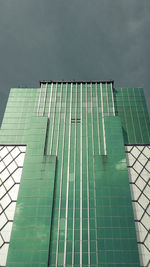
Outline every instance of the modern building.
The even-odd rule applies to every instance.
[[[144,97],[143,89],[137,88],[114,88],[113,81],[81,82],[61,82],[42,81],[39,88],[19,88],[11,89],[0,132],[0,180],[1,184],[0,205],[0,266],[15,267],[42,267],[46,266],[53,267],[129,267],[150,266],[150,124]]]

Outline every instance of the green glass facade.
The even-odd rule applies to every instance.
[[[80,266],[95,267],[126,267],[139,267],[140,263],[129,183],[129,178],[125,152],[125,145],[141,145],[150,144],[150,125],[142,88],[113,88],[113,82],[107,82],[41,82],[41,88],[19,88],[11,89],[5,113],[0,132],[0,149],[3,150],[5,146],[26,146],[26,150],[22,174],[7,259],[6,267],[27,266],[76,267]],[[1,179],[1,184],[5,186],[5,179]],[[5,169],[5,165],[1,170],[1,175]],[[4,240],[2,244],[9,243]],[[2,206],[2,212],[6,211]]]

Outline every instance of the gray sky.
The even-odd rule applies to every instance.
[[[0,101],[1,117],[4,110],[10,88],[19,86],[26,87],[39,87],[39,80],[94,80],[113,79],[115,82],[115,87],[144,87],[147,103],[150,107],[150,88],[149,90],[150,79],[150,1],[148,0],[62,0],[0,0]]]

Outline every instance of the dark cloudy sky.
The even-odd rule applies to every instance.
[[[150,0],[0,0],[0,103],[1,115],[4,110],[10,87],[26,86],[29,87],[39,87],[39,80],[47,79],[48,80],[93,80],[114,79],[116,87],[144,87],[147,100],[150,106],[150,90],[149,86],[150,82]]]

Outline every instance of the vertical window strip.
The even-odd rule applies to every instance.
[[[81,118],[80,129],[80,267],[82,267],[82,84],[81,82],[80,89],[80,114]]]
[[[39,116],[43,116],[44,112],[45,98],[46,90],[46,86],[45,84],[43,88],[42,86],[41,95],[40,107],[39,112]]]
[[[42,86],[42,82],[41,84],[39,96],[38,103],[37,112],[37,116],[39,116],[40,106],[41,98]]]
[[[95,179],[94,168],[93,170],[93,174],[94,190],[94,194],[95,210],[95,225],[96,241],[96,257],[97,267],[98,265],[98,252],[97,237],[97,228],[96,213],[96,198],[95,183]],[[91,87],[91,116],[92,132],[92,144],[93,160],[93,169],[94,167],[94,140],[93,125],[93,112],[92,97],[92,83],[90,89]]]
[[[42,116],[43,114],[43,105],[44,91],[44,87],[42,87],[41,93],[41,97],[39,111],[39,116]]]
[[[106,90],[106,94],[107,108],[107,114],[110,115],[109,107],[108,94],[107,81],[105,85]]]
[[[87,108],[88,110],[87,104],[88,100],[87,99],[87,83],[86,85],[86,144],[87,160],[87,206],[88,222],[88,266],[90,266],[90,227],[89,216],[90,218],[89,209],[89,172],[88,167],[89,169],[88,163],[89,159],[88,158],[88,113]],[[96,85],[96,91],[97,89],[97,83]]]
[[[47,95],[48,83],[46,83],[45,91],[44,98],[43,108],[43,112],[42,116],[46,115],[45,114],[46,103]]]
[[[131,89],[133,90],[133,94],[135,103],[136,112],[138,120],[140,131],[142,142],[143,144],[144,142],[142,131],[139,117],[139,113],[138,112],[136,99],[135,94],[135,90],[134,92],[135,88]]]
[[[56,155],[57,157],[58,149],[58,145],[60,137],[59,138],[60,134],[60,117],[61,113],[62,99],[62,82],[61,84],[60,99],[60,103],[58,104],[60,104],[59,108],[59,112],[58,125],[57,137],[56,150]]]
[[[120,88],[121,92],[122,100],[121,101],[123,106],[123,110],[125,122],[126,129],[128,134],[129,144],[130,142],[130,138],[128,126],[126,115],[126,112],[124,104],[123,92],[123,88]]]
[[[36,94],[34,99],[34,103],[33,112],[34,116],[38,116],[38,109],[39,99],[40,93],[40,89],[37,88],[36,90]],[[25,105],[24,101],[22,106],[24,110],[24,106],[26,108],[28,108],[28,105]],[[39,95],[38,93],[39,90]],[[37,102],[38,99],[38,104]]]
[[[93,157],[94,155],[94,136],[93,123],[93,109],[92,96],[92,82],[90,87],[91,91],[90,89],[91,95],[91,116],[92,130],[92,145]]]
[[[143,102],[142,104],[141,107],[142,105],[142,110],[145,123],[147,129],[147,133],[150,140],[150,135],[147,123],[147,120],[145,116],[145,112],[143,106]],[[138,88],[139,90],[139,96],[140,94],[140,88]]]
[[[48,114],[48,118],[50,118],[51,105],[52,97],[53,87],[53,83],[51,83],[51,87],[50,96],[49,103]]]
[[[53,111],[52,102],[53,96],[55,93],[54,85],[52,82],[50,88],[50,93],[48,101],[48,114],[49,122],[48,133],[47,148],[47,152],[49,155],[50,142],[51,138],[52,126],[52,121]]]
[[[70,103],[70,109],[69,116],[70,114],[69,121],[69,128],[68,145],[68,158],[67,175],[67,180],[66,197],[66,212],[65,229],[65,236],[64,253],[64,266],[66,266],[66,255],[67,239],[67,234],[68,218],[68,208],[69,192],[69,183],[70,167],[70,154],[71,138],[71,117],[72,111],[71,113],[72,109],[72,84],[71,82],[71,86]]]
[[[106,146],[106,144],[105,129],[104,120],[103,104],[103,96],[102,87],[102,83],[100,83],[100,88],[101,100],[101,104],[102,118],[103,132],[103,136],[104,150],[104,155],[108,154],[107,153]]]
[[[75,186],[76,182],[75,184],[76,174],[76,143],[77,139],[76,141],[77,131],[77,125],[75,122],[75,129],[74,144],[74,181],[73,196],[73,232],[72,247],[72,267],[74,267],[74,249],[75,245],[74,247],[75,238],[74,237],[75,233],[74,229],[75,231],[75,196],[76,198]],[[76,96],[75,101],[75,119],[77,119],[77,82],[76,84],[76,94],[75,98]]]
[[[111,90],[112,100],[113,114],[115,117],[115,113],[114,102],[114,96],[113,92],[112,83],[111,84]]]
[[[131,116],[132,124],[133,128],[132,126],[133,130],[133,131],[135,139],[135,143],[137,143],[136,134],[135,130],[133,117],[132,113],[130,100],[129,96],[128,87],[127,89],[127,93],[129,104],[129,108]]]
[[[56,109],[57,101],[57,97],[56,99],[57,93],[58,82],[57,84],[56,82],[55,96],[55,101],[54,99],[55,107],[53,114],[52,127],[51,135],[50,146],[50,156],[52,153],[53,140],[54,132],[55,118]]]
[[[97,87],[97,82],[96,84],[96,99],[97,113],[97,122],[98,136],[98,141],[99,155],[101,154],[100,141],[100,135],[99,131],[100,127],[99,122],[99,117],[98,106],[98,102]],[[86,88],[86,95],[87,93],[87,86]],[[87,100],[86,98],[86,102],[87,104]],[[87,105],[86,103],[86,107],[87,109]]]
[[[67,85],[66,83],[66,87],[65,104],[64,120],[63,137],[62,149],[61,153],[62,157],[61,155],[61,165],[60,182],[60,188],[59,203],[58,220],[58,224],[57,237],[56,254],[56,267],[57,267],[58,263],[58,253],[59,243],[59,239],[60,223],[60,217],[61,207],[61,203],[62,187],[63,173],[64,157],[64,150],[65,140],[66,124],[66,113],[67,97]],[[62,88],[63,90],[63,87]]]

